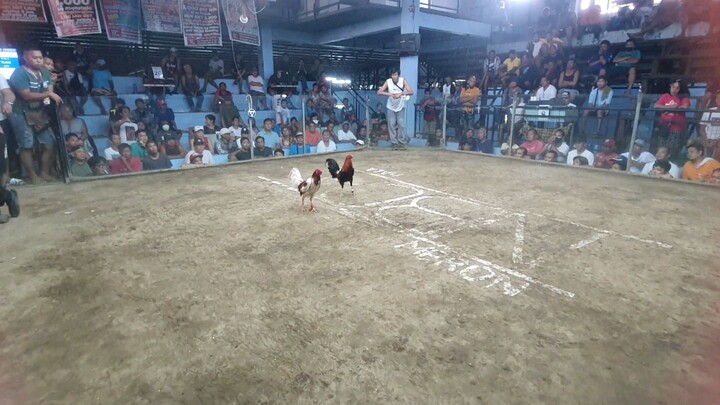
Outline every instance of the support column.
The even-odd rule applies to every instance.
[[[259,62],[259,71],[262,75],[266,83],[270,76],[274,74],[273,55],[273,37],[272,28],[266,24],[260,25],[260,45],[258,54]]]
[[[406,127],[407,135],[412,138],[415,134],[416,123],[415,104],[419,97],[421,91],[418,87],[418,75],[419,59],[417,55],[412,56],[404,56],[400,57],[400,71],[401,75],[410,85],[416,94],[407,102],[406,115]],[[419,0],[402,0],[401,21],[401,34],[419,34],[419,20],[416,15],[420,13],[419,8]]]

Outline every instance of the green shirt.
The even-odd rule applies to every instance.
[[[622,58],[629,58],[636,59],[639,61],[641,58],[641,54],[640,50],[634,49],[635,50],[626,51],[622,51],[618,53],[615,57],[615,59]],[[630,63],[616,63],[616,66],[621,67],[632,67],[636,64]]]
[[[16,68],[8,82],[11,88],[16,94],[24,90],[29,90],[33,93],[45,93],[52,84],[51,75],[49,71],[43,68],[37,76],[24,67]],[[22,116],[27,111],[37,111],[42,110],[44,106],[42,101],[38,101],[30,103],[24,101],[22,97],[18,95],[13,106],[13,111],[16,116]]]
[[[94,175],[91,168],[87,163],[78,164],[74,162],[70,165],[69,172],[72,177],[91,177]]]
[[[142,147],[138,142],[131,144],[131,149],[132,155],[133,157],[137,157],[141,159],[147,156],[147,152],[146,148]]]

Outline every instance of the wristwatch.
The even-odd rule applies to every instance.
[[[13,104],[14,106],[14,103],[10,101],[6,101],[4,102],[12,106]]]

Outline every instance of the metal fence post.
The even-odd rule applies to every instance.
[[[303,145],[302,154],[305,154],[306,142],[306,104],[305,95],[303,95],[302,97],[301,95],[302,109],[302,127],[303,141]],[[297,152],[300,153],[300,151]]]
[[[248,126],[250,137],[251,153],[251,160],[254,160],[254,136],[253,123],[255,115],[255,109],[254,109],[252,96],[248,93],[247,98],[249,107],[248,112]],[[241,145],[242,143],[242,137],[241,139]],[[251,120],[252,117],[252,121]]]
[[[442,138],[440,141],[443,148],[443,149],[447,149],[446,139],[447,119],[447,99],[445,96],[443,99],[443,111],[442,118],[443,116],[442,131]]]
[[[632,157],[632,148],[635,142],[637,135],[640,117],[640,113],[643,96],[642,88],[638,95],[637,100],[635,108],[635,115],[633,124],[633,128],[628,153],[628,158],[626,166],[626,171],[630,172]]]
[[[511,110],[511,116],[510,131],[508,139],[508,144],[510,148],[508,151],[508,156],[511,156],[512,149],[513,143],[514,132],[516,111],[517,101],[517,97],[513,97],[513,102]]]
[[[364,148],[370,148],[371,128],[372,128],[370,114],[370,97],[371,96],[367,95],[367,100],[365,108],[366,114],[366,120],[367,124],[366,131],[366,139],[362,141],[365,142]]]

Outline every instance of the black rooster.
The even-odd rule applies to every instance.
[[[336,160],[332,159],[326,159],[326,165],[332,177],[333,178],[337,178],[343,189],[346,182],[350,183],[352,195],[355,191],[353,185],[354,168],[352,163],[353,155],[347,155],[341,169]]]

